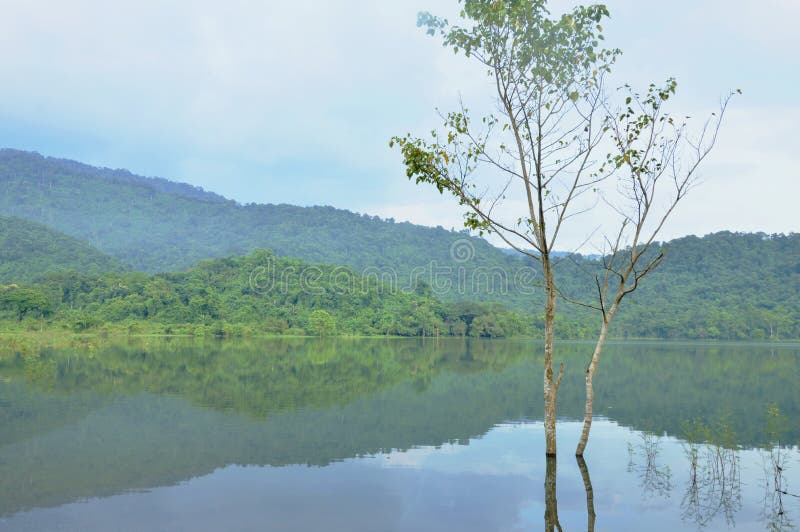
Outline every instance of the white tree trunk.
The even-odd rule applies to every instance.
[[[588,440],[593,417],[593,402],[594,398],[593,385],[593,379],[606,338],[610,321],[617,307],[613,307],[609,313],[604,318],[600,333],[589,365],[587,369],[585,378],[586,394],[585,412],[584,423],[581,435],[576,451],[576,456],[580,457],[583,456]]]
[[[545,311],[545,336],[544,359],[544,423],[546,442],[546,456],[555,456],[557,447],[556,442],[556,421],[557,399],[558,390],[563,372],[563,366],[561,367],[558,377],[554,379],[553,366],[554,325],[556,309],[556,291],[552,273],[548,263],[544,268],[546,294]]]

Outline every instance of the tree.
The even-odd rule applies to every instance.
[[[309,328],[315,335],[322,336],[329,336],[335,333],[335,319],[325,310],[318,309],[312,312],[309,317]]]
[[[547,455],[556,455],[556,400],[563,373],[563,363],[556,377],[553,370],[554,331],[558,290],[553,271],[552,253],[571,204],[602,179],[591,163],[590,156],[601,140],[604,129],[596,119],[601,106],[603,80],[619,52],[597,48],[602,36],[601,20],[609,14],[603,6],[579,7],[557,19],[550,19],[544,0],[497,1],[465,0],[461,15],[473,24],[469,27],[451,26],[445,20],[422,13],[419,21],[432,34],[440,31],[445,44],[486,66],[501,114],[483,116],[476,127],[463,103],[460,110],[443,115],[445,135],[434,131],[430,141],[409,136],[392,138],[401,149],[409,178],[453,194],[466,209],[465,224],[470,229],[497,234],[506,244],[541,263],[545,294],[544,399],[544,419]],[[525,214],[514,219],[496,209],[511,192],[521,193],[526,205]],[[492,169],[479,188],[474,172],[478,167]]]
[[[27,314],[33,312],[37,312],[42,316],[51,311],[51,305],[49,299],[40,291],[34,289],[20,288],[15,285],[11,285],[6,287],[0,287],[0,307],[8,308],[14,311],[17,315],[18,321],[22,321]]]
[[[622,227],[610,251],[622,258],[627,242],[633,245],[628,255],[630,271],[620,282],[625,294],[640,279],[637,264],[647,254],[654,240],[648,237],[645,250],[628,239],[628,229],[646,225],[653,217],[652,190],[670,170],[658,164],[677,160],[679,141],[683,141],[683,126],[663,117],[660,106],[674,93],[675,83],[671,79],[664,90],[651,86],[646,97],[638,98],[631,90],[624,113],[616,114],[605,91],[606,79],[620,51],[601,47],[603,32],[601,21],[610,14],[603,5],[579,6],[557,18],[551,18],[545,0],[464,0],[461,15],[467,25],[459,26],[424,12],[418,21],[431,35],[440,34],[445,45],[479,63],[486,70],[498,113],[474,119],[462,101],[459,110],[442,115],[443,130],[433,130],[429,140],[409,135],[393,137],[389,144],[401,148],[408,178],[452,194],[465,209],[465,227],[482,233],[496,234],[504,243],[540,263],[544,293],[544,325],[545,333],[543,379],[546,455],[556,455],[556,406],[564,365],[554,374],[553,365],[556,309],[559,297],[569,299],[560,289],[554,271],[556,248],[566,223],[592,206],[592,195],[623,215]],[[646,210],[632,217],[605,194],[617,191],[605,183],[629,169],[634,188],[621,191],[623,198]],[[679,194],[664,216],[668,216],[693,182],[688,176],[682,187],[676,179]],[[597,353],[602,345],[612,312],[605,310]],[[509,199],[520,199],[525,206],[521,211],[506,207]],[[598,158],[598,153],[607,144],[620,153]],[[606,270],[613,273],[618,265],[613,259]],[[585,306],[604,309],[605,301]],[[700,144],[698,162],[707,152]],[[654,111],[637,106],[657,105]],[[662,133],[656,140],[645,136]],[[649,237],[657,234],[664,220]],[[658,266],[659,258],[646,271]],[[651,146],[642,152],[639,144]],[[688,172],[693,177],[696,164]]]
[[[601,313],[601,329],[585,376],[586,400],[584,425],[576,451],[576,456],[582,456],[587,444],[593,416],[593,380],[610,324],[624,298],[638,288],[642,279],[660,265],[665,254],[657,248],[656,238],[677,206],[697,183],[697,169],[713,148],[731,93],[722,101],[719,113],[714,113],[705,123],[696,139],[687,138],[687,124],[676,120],[664,107],[676,89],[676,81],[670,78],[662,88],[652,84],[642,96],[628,86],[624,87],[625,101],[621,110],[606,108],[605,123],[616,151],[608,155],[607,162],[618,179],[618,198],[606,201],[619,216],[618,230],[614,238],[606,240],[607,246],[603,255],[603,273],[594,277],[597,290],[596,304],[576,303]],[[656,201],[666,195],[665,200]]]

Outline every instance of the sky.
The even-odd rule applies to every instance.
[[[491,97],[483,71],[415,26],[419,10],[457,19],[457,0],[405,0],[401,2],[348,0],[243,1],[192,1],[0,0],[0,145],[194,184],[241,202],[326,205],[432,226],[461,227],[461,211],[451,198],[408,182],[399,153],[387,147],[390,136],[412,132],[422,135],[438,123],[435,109],[455,109],[460,98],[479,107]],[[742,89],[728,111],[716,148],[701,170],[702,183],[680,206],[662,239],[719,231],[800,232],[797,199],[800,195],[800,105],[796,96],[800,81],[799,37],[800,3],[796,0],[608,0],[611,19],[604,25],[608,43],[623,50],[614,78],[640,87],[675,75],[680,86],[674,109],[693,116],[711,113],[728,90]],[[571,227],[563,236],[563,247],[577,247],[595,228],[613,222],[601,213]],[[555,15],[576,3],[560,0],[549,3]]]

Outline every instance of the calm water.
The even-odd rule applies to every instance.
[[[435,531],[540,530],[558,523],[563,530],[796,530],[800,519],[800,346],[632,343],[609,345],[597,376],[596,420],[585,463],[574,458],[583,400],[582,373],[592,346],[562,343],[558,357],[568,366],[559,401],[559,461],[545,461],[543,447],[540,349],[535,341],[431,341],[381,340],[279,340],[244,342],[137,341],[111,348],[64,349],[0,354],[0,530],[218,530]]]

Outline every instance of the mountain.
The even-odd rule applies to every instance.
[[[11,180],[17,178],[33,181],[39,180],[41,186],[54,186],[58,176],[81,176],[88,179],[99,179],[111,184],[138,186],[145,189],[179,196],[200,201],[220,203],[232,202],[221,196],[204,190],[200,187],[156,177],[146,177],[138,176],[124,169],[99,168],[68,159],[43,156],[37,153],[5,148],[0,150],[0,159],[4,175]]]
[[[0,216],[0,285],[32,281],[50,273],[75,271],[91,275],[95,275],[111,271],[122,271],[124,267],[121,262],[98,251],[88,244],[36,223],[17,218]]]
[[[385,220],[329,207],[302,207],[287,205],[240,204],[188,185],[134,175],[126,171],[97,168],[67,160],[44,157],[35,153],[6,149],[0,151],[0,215],[14,216],[43,223],[66,234],[83,240],[140,271],[161,272],[185,269],[204,259],[246,254],[258,248],[270,248],[279,256],[290,256],[311,262],[344,265],[360,270],[371,268],[374,274],[393,283],[411,286],[410,278],[431,280],[430,272],[437,270],[451,284],[477,268],[506,270],[522,265],[521,259],[505,254],[484,240],[462,233]],[[474,290],[466,285],[460,294],[450,289],[450,297],[492,299],[488,290]]]
[[[729,339],[800,338],[800,234],[779,234],[719,232],[702,237],[690,236],[677,239],[663,245],[666,257],[664,263],[647,278],[621,309],[620,319],[614,330],[616,335],[673,338],[725,338]]]
[[[542,297],[536,266],[468,234],[384,220],[330,207],[299,207],[287,205],[243,205],[191,186],[135,176],[126,171],[102,169],[26,152],[0,149],[0,215],[13,215],[40,222],[82,240],[140,270],[156,272],[186,270],[202,259],[243,255],[259,248],[271,248],[278,257],[300,258],[311,271],[319,264],[347,266],[356,277],[395,290],[430,294],[437,302],[471,301],[500,303],[511,309],[535,315],[521,330],[537,330]],[[800,338],[800,234],[776,235],[721,232],[703,237],[687,236],[662,245],[666,259],[625,302],[612,327],[613,337],[771,339]],[[556,274],[562,291],[572,298],[594,304],[594,275],[601,267],[595,256],[560,256]],[[561,301],[556,326],[560,337],[593,338],[598,331],[598,315]],[[518,324],[493,327],[485,309],[440,309],[426,325],[464,322],[467,331],[478,314],[482,331],[519,330]],[[248,314],[235,312],[223,319],[237,321]],[[372,326],[352,325],[351,331],[371,330]],[[9,266],[10,257],[2,263],[19,271],[28,271],[26,267]],[[104,295],[95,303],[106,305]],[[107,307],[96,311],[106,317]],[[225,282],[214,277],[207,282]]]

